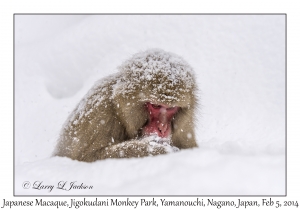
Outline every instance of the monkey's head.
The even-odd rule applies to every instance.
[[[173,124],[177,116],[180,112],[184,112],[189,109],[194,109],[196,101],[195,95],[196,87],[194,72],[190,66],[180,57],[174,54],[157,49],[153,49],[140,53],[136,54],[130,59],[125,62],[119,67],[120,75],[113,89],[113,100],[115,104],[117,115],[121,115],[120,120],[125,126],[130,139],[138,135],[137,130],[141,130],[140,135],[149,135],[154,134],[164,138],[168,137],[172,134]]]

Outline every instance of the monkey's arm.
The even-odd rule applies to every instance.
[[[165,142],[159,142],[152,140],[150,140],[146,138],[147,139],[137,140],[132,140],[113,145],[109,146],[106,147],[91,153],[85,155],[82,160],[85,161],[89,161],[87,162],[93,161],[110,158],[125,158],[138,157],[153,156],[161,154],[165,154],[171,152],[178,151],[179,149]]]

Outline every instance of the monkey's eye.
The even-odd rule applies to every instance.
[[[161,105],[151,104],[151,106],[155,109],[160,109],[161,107]]]

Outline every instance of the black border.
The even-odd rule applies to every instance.
[[[287,195],[287,13],[14,13],[13,16],[13,196],[16,197],[77,197],[286,197]],[[214,16],[221,15],[219,16],[228,15],[278,15],[285,15],[285,195],[16,195],[15,192],[15,16],[17,15],[216,15]]]

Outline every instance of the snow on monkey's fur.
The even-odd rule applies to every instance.
[[[121,93],[128,98],[131,92],[136,92],[138,88],[141,92],[140,96],[147,95],[149,98],[140,97],[144,100],[155,101],[168,104],[173,102],[184,101],[185,93],[192,91],[195,87],[194,73],[191,67],[180,57],[171,53],[156,49],[152,49],[145,52],[136,54],[130,59],[122,64],[119,68],[120,74],[126,77],[120,80],[119,80],[114,89],[113,96]],[[149,94],[143,94],[143,91],[152,92]]]

